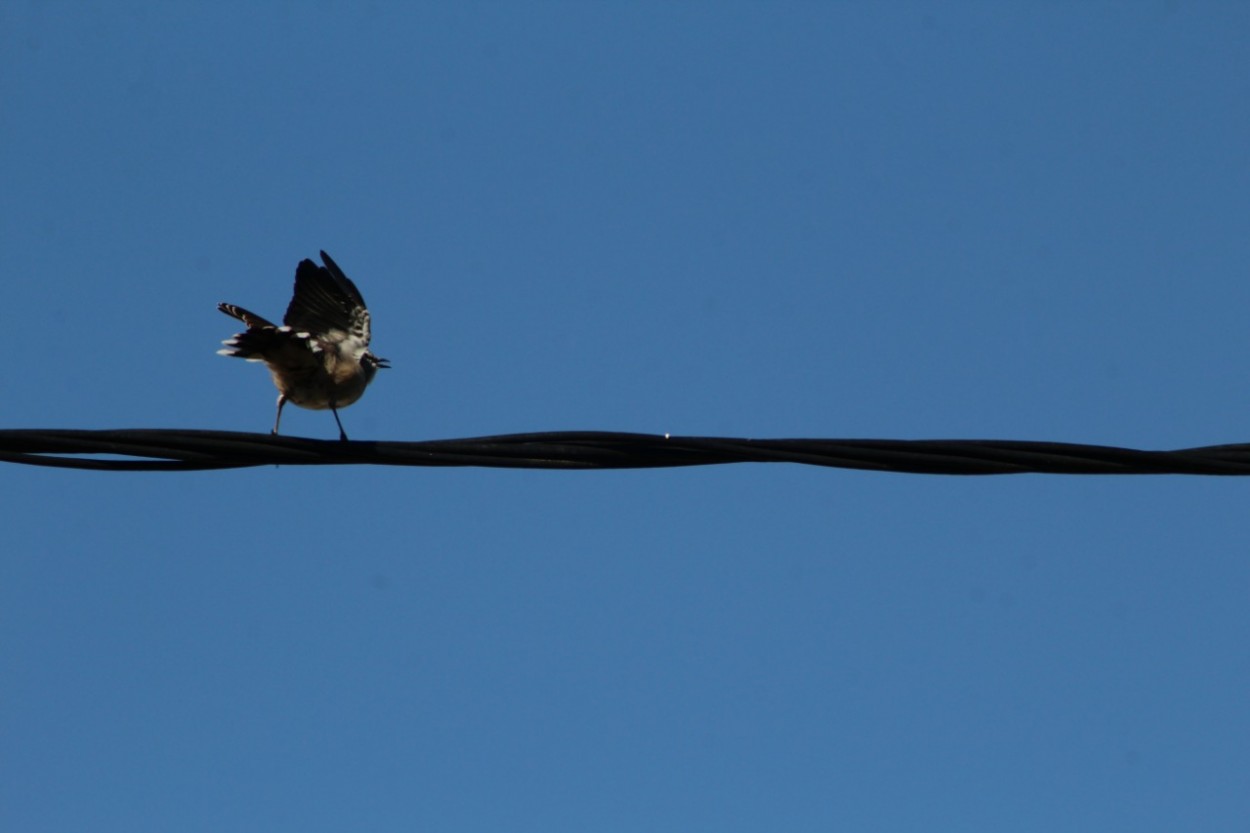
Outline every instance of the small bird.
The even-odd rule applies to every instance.
[[[243,308],[220,302],[218,310],[243,322],[249,329],[222,342],[226,347],[217,354],[265,362],[280,393],[272,434],[277,434],[283,407],[288,401],[303,408],[333,411],[342,442],[348,439],[336,409],[356,403],[380,368],[390,368],[389,362],[368,350],[371,337],[370,315],[359,290],[324,250],[320,252],[324,267],[307,258],[297,265],[294,293],[280,327]]]

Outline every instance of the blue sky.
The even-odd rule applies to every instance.
[[[359,285],[374,314],[374,349],[394,365],[342,419],[354,439],[414,440],[571,428],[757,437],[1007,438],[1165,448],[1249,441],[1250,7],[1237,3],[828,3],[86,4],[38,2],[0,8],[0,236],[5,258],[5,427],[269,429],[275,393],[263,369],[213,354],[235,328],[214,306],[226,300],[275,318],[285,309],[296,262],[325,248]],[[638,830],[1245,830],[1250,818],[1249,482],[1184,477],[920,477],[772,465],[629,472],[271,468],[194,474],[108,474],[2,467],[0,602],[0,829],[41,831]],[[288,408],[283,432],[333,439],[329,414]]]

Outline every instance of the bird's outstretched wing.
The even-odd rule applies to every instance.
[[[283,319],[284,324],[297,331],[327,334],[337,331],[350,334],[360,339],[366,347],[370,340],[370,317],[363,298],[354,284],[325,252],[321,250],[320,254],[325,266],[320,266],[308,259],[301,261],[297,267],[293,297]]]

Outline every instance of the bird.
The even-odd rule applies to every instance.
[[[370,352],[371,317],[360,291],[325,251],[319,251],[323,266],[305,258],[297,265],[293,297],[279,326],[245,309],[225,302],[217,304],[220,311],[246,324],[247,330],[226,340],[217,354],[265,363],[279,392],[276,417],[271,434],[278,434],[283,407],[288,401],[303,408],[333,412],[342,442],[348,440],[337,411],[358,401],[379,369],[390,369],[390,363]]]

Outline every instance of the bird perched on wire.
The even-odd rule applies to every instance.
[[[218,310],[243,322],[248,329],[223,342],[225,349],[217,351],[220,355],[240,357],[250,361],[264,361],[280,394],[272,433],[277,435],[283,407],[288,402],[309,409],[332,410],[343,442],[348,439],[336,409],[354,404],[363,394],[379,368],[389,368],[389,363],[368,350],[371,337],[370,314],[358,289],[324,250],[320,252],[324,267],[307,258],[297,265],[294,293],[280,327],[243,308],[220,302]]]

